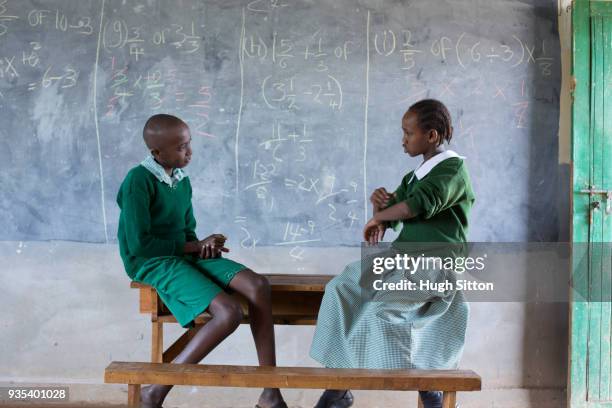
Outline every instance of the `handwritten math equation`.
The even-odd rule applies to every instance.
[[[95,124],[103,138],[120,138],[127,121],[141,122],[154,113],[167,112],[179,116],[189,124],[193,136],[222,152],[215,160],[225,173],[235,175],[234,183],[226,187],[227,194],[246,205],[230,210],[242,249],[253,249],[263,244],[284,247],[296,262],[305,260],[305,248],[340,234],[351,234],[357,243],[369,210],[366,154],[375,156],[381,153],[369,151],[367,134],[379,131],[368,128],[368,114],[393,111],[426,96],[438,98],[469,113],[471,100],[483,100],[506,117],[504,132],[523,134],[534,128],[533,104],[556,102],[559,65],[558,38],[540,38],[509,26],[487,38],[467,27],[450,32],[425,30],[412,20],[378,18],[383,12],[365,8],[348,10],[322,21],[316,7],[308,8],[285,0],[246,0],[230,6],[186,1],[191,11],[166,12],[171,6],[164,2],[122,2],[115,0],[89,0],[71,8],[61,1],[27,2],[0,0],[0,106],[15,98],[28,98],[29,103],[52,94],[61,105],[77,95],[92,95],[80,108],[89,110],[95,101]],[[461,114],[454,123],[456,132],[475,150],[480,136],[474,114]]]

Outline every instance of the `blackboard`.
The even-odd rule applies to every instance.
[[[331,0],[312,1],[266,0],[225,1],[0,0],[0,182],[0,240],[67,240],[116,243],[118,208],[114,199],[125,173],[147,155],[141,133],[144,122],[153,113],[168,112],[183,118],[192,129],[194,155],[186,170],[194,187],[194,203],[199,235],[220,230],[241,247],[280,246],[299,259],[302,246],[360,245],[362,226],[371,211],[367,197],[375,187],[394,189],[405,173],[421,161],[402,153],[400,119],[409,104],[430,96],[445,101],[453,116],[455,133],[450,147],[465,156],[477,196],[469,239],[485,241],[555,240],[559,231],[556,209],[560,63],[556,1],[456,0],[451,1]]]

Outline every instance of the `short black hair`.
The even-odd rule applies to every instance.
[[[186,123],[178,117],[168,114],[157,114],[150,117],[146,122],[143,129],[143,138],[147,147],[151,148],[153,146],[155,138],[166,132],[169,128],[174,128],[178,126],[186,126]]]
[[[428,132],[431,130],[436,130],[441,137],[438,145],[442,144],[445,139],[449,143],[450,143],[453,131],[451,116],[445,105],[441,102],[435,99],[425,99],[417,102],[410,106],[407,112],[412,112],[416,114],[417,118],[417,126],[424,132]]]

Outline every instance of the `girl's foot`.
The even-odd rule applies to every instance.
[[[149,385],[141,388],[140,397],[141,403],[140,408],[162,408],[163,396],[159,392],[153,385]]]
[[[354,398],[350,390],[325,390],[318,402],[315,406],[315,408],[347,408],[353,405]]]
[[[259,398],[256,408],[287,408],[279,389],[275,388],[265,388]]]

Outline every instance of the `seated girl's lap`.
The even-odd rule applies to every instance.
[[[225,258],[201,259],[191,256],[165,256],[148,259],[142,266],[136,274],[134,280],[148,284],[162,291],[187,290],[195,294],[205,292],[217,292],[228,287],[230,280],[239,272],[247,267],[237,262]]]
[[[244,265],[233,260],[221,257],[208,259],[203,259],[195,257],[190,257],[189,261],[195,265],[200,271],[218,284],[224,288],[228,287],[230,282],[235,276],[239,272],[248,268]]]

